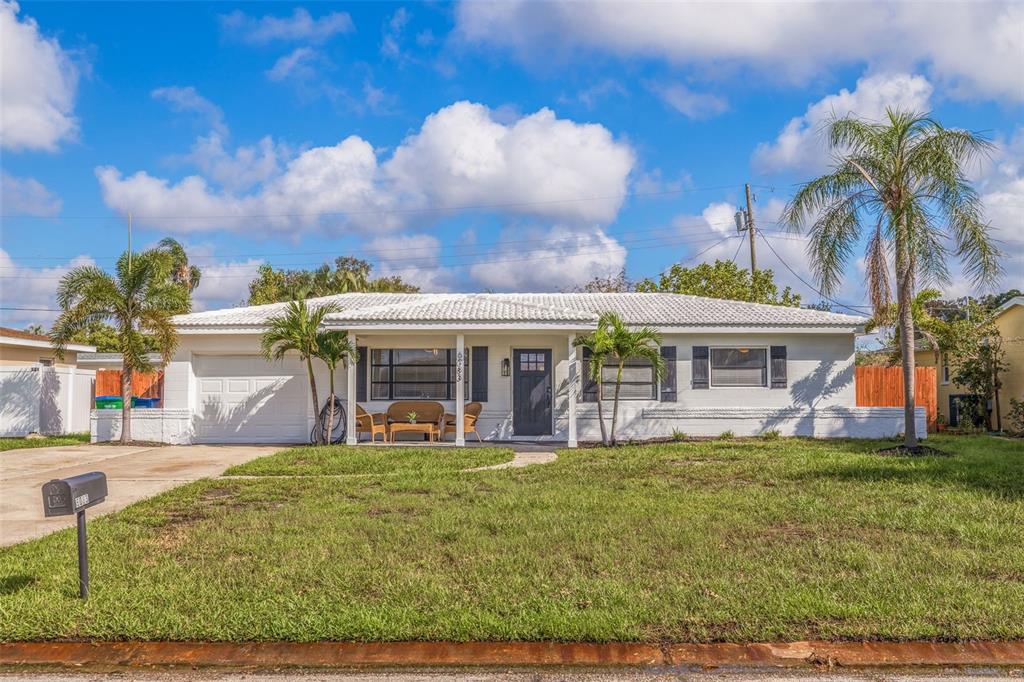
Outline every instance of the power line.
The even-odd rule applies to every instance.
[[[835,305],[852,311],[859,315],[867,314],[863,310],[855,307],[843,304],[827,296],[807,281],[800,275],[779,255],[765,235],[761,233],[765,243],[776,257],[792,275],[825,300]]]
[[[696,217],[691,221],[664,227],[628,231],[630,235],[663,233],[674,234],[705,234],[710,227],[732,226],[732,221],[720,221],[712,222]],[[228,258],[265,258],[277,256],[293,256],[338,255],[340,248],[321,251],[283,252],[223,253],[217,256],[197,256],[189,259],[202,266],[202,260],[209,260],[216,264],[217,260]],[[444,247],[448,249],[473,249],[478,247],[499,246],[514,247],[506,250],[520,252],[520,248],[513,248],[518,244],[572,242],[579,235],[568,235],[557,239],[545,237],[515,240],[502,240],[469,244],[457,244]],[[8,254],[12,260],[32,261],[51,260],[61,262],[68,261],[80,255],[70,256],[25,256]],[[373,248],[373,254],[378,256],[383,253],[421,252],[422,247],[398,247]],[[101,261],[107,260],[116,261],[121,255],[105,255],[103,256],[92,256],[92,260]],[[479,255],[483,254],[454,254],[461,256]],[[384,261],[395,260],[388,258],[379,258]]]
[[[521,258],[511,258],[488,260],[469,261],[462,263],[434,263],[412,266],[422,270],[434,270],[453,267],[469,267],[477,265],[559,259],[588,255],[598,255],[603,254],[614,248],[621,247],[620,241],[597,250],[590,251],[586,250],[559,253],[546,256],[528,255]],[[4,275],[0,275],[0,279],[60,280],[62,276]],[[683,245],[694,242],[677,242],[660,240],[655,244],[633,247],[633,251],[657,248],[663,248],[668,244]],[[217,275],[216,279],[244,278],[252,279],[253,275],[249,273],[240,275]],[[739,235],[727,235],[696,255],[700,255],[728,239],[734,238]],[[385,261],[384,266],[392,266],[397,261]],[[544,253],[539,249],[529,253]],[[423,259],[409,259],[417,262]],[[400,267],[392,269],[400,270]]]
[[[735,263],[738,257],[738,255],[746,239],[746,232],[741,233],[741,237],[740,242],[732,258],[732,263],[736,264]]]
[[[305,218],[368,215],[408,214],[484,210],[589,202],[640,197],[650,197],[707,191],[719,191],[734,188],[733,184],[716,186],[684,188],[644,192],[627,192],[618,194],[530,201],[425,207],[365,209],[346,211],[334,211],[291,213],[266,213],[248,214],[244,213],[199,215],[146,215],[131,211],[136,220],[238,220],[276,218]],[[56,220],[86,220],[111,218],[111,215],[78,215],[49,217],[24,214],[2,214],[0,218]],[[761,185],[760,188],[773,191],[774,187]]]

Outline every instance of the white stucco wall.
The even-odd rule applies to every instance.
[[[664,344],[677,347],[677,402],[665,403],[654,400],[620,402],[618,436],[626,440],[668,436],[676,429],[691,435],[717,435],[727,430],[739,435],[755,435],[774,428],[783,434],[822,437],[887,437],[902,432],[901,408],[855,408],[854,371],[854,335],[849,333],[742,333],[664,334]],[[568,434],[568,344],[570,332],[516,331],[512,333],[465,331],[465,347],[488,346],[488,396],[477,428],[485,439],[512,440],[512,377],[501,377],[501,360],[511,359],[513,348],[550,349],[554,366],[553,385],[552,434],[523,440],[566,441]],[[189,438],[194,425],[181,425],[199,413],[195,357],[200,356],[208,361],[218,355],[259,355],[258,334],[183,334],[177,354],[165,370],[164,410],[150,410],[148,419],[156,420],[161,412],[174,424],[162,427],[162,437]],[[691,387],[691,348],[704,345],[753,347],[783,345],[787,348],[787,388],[717,388],[696,390]],[[455,348],[456,331],[404,333],[358,332],[357,344],[370,348]],[[599,430],[594,403],[578,404],[578,440],[598,440]],[[321,406],[328,396],[327,372],[322,362],[314,362]],[[304,411],[294,405],[296,420],[305,420],[307,433],[312,427],[312,398],[307,399]],[[347,379],[345,370],[337,371],[336,392],[344,400]],[[365,401],[360,404],[370,412],[387,410],[388,401]],[[449,412],[455,412],[454,401],[441,401]],[[925,435],[924,418],[920,416],[919,433]],[[270,374],[277,370],[271,364],[264,364]]]
[[[49,436],[89,431],[89,412],[91,408],[91,394],[96,372],[67,365],[48,367],[24,364],[0,364],[0,436],[22,436],[35,431]]]
[[[172,444],[188,444],[192,442],[192,413],[187,409],[174,409],[139,408],[131,410],[131,436],[134,441],[158,442]],[[122,411],[118,409],[105,409],[91,411],[90,428],[91,442],[102,442],[119,440],[121,433]]]

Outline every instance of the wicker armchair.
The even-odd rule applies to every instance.
[[[482,404],[479,402],[472,402],[465,405],[464,410],[464,434],[472,433],[476,435],[478,442],[482,442],[481,436],[477,430],[476,425],[482,410]],[[457,433],[457,415],[445,412],[442,438],[448,435]]]
[[[387,420],[387,416],[382,413],[367,413],[361,406],[356,405],[356,433],[369,433],[371,437],[371,442],[374,442],[377,434],[382,435],[382,440],[386,443],[388,439]]]

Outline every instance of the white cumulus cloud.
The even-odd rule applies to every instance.
[[[557,226],[547,230],[508,230],[490,255],[484,253],[480,260],[496,262],[478,262],[469,268],[470,277],[482,287],[503,291],[557,291],[584,284],[595,277],[606,277],[618,273],[625,265],[628,250],[613,237],[596,227],[588,230]]]
[[[860,78],[851,92],[845,88],[810,105],[804,114],[789,121],[774,141],[759,144],[753,155],[753,163],[760,171],[771,172],[793,169],[809,171],[821,171],[827,166],[829,152],[822,131],[831,117],[853,115],[871,120],[882,121],[887,107],[914,111],[924,113],[928,111],[933,88],[927,79],[919,75],[901,74],[876,74]]]
[[[709,93],[696,92],[682,83],[651,83],[648,88],[657,95],[671,107],[688,118],[699,120],[711,118],[727,111],[729,107],[727,100],[719,96]]]
[[[79,256],[64,264],[38,267],[17,262],[4,250],[0,248],[0,282],[6,307],[27,309],[31,310],[0,310],[0,325],[17,328],[21,328],[30,323],[36,323],[49,327],[57,315],[56,291],[59,280],[73,268],[83,265],[95,265],[94,261],[88,256]]]
[[[226,135],[228,131],[221,108],[204,97],[192,86],[167,86],[151,90],[151,96],[155,99],[167,102],[171,109],[176,112],[185,112],[198,114],[208,124],[211,129],[221,135]]]
[[[54,151],[62,141],[74,138],[79,130],[74,108],[79,72],[77,65],[56,39],[44,36],[35,20],[24,15],[19,19],[19,5],[14,2],[0,1],[0,126],[0,147],[14,151],[28,149]]]
[[[444,266],[441,262],[442,245],[439,239],[433,235],[425,234],[411,234],[407,235],[382,237],[372,240],[365,245],[366,252],[377,259],[373,276],[400,276],[403,281],[417,285],[425,293],[450,291],[456,286],[460,268]]]
[[[0,212],[7,214],[24,214],[43,217],[51,217],[59,214],[62,204],[61,199],[54,194],[41,183],[33,178],[13,176],[5,172],[0,172]]]
[[[428,117],[419,132],[404,141],[383,169],[407,201],[420,206],[503,204],[509,212],[538,215],[580,222],[609,222],[617,215],[626,191],[626,179],[636,160],[631,147],[615,140],[609,130],[598,124],[581,124],[559,118],[548,108],[505,124],[497,119],[495,112],[480,104],[457,102]]]
[[[226,15],[221,16],[221,25],[226,34],[237,39],[254,44],[265,44],[277,41],[284,42],[305,41],[313,43],[322,43],[335,35],[348,33],[354,30],[354,25],[349,14],[345,12],[331,12],[314,19],[305,8],[296,8],[291,16],[281,17],[266,15],[258,19],[238,10]]]
[[[1024,6],[1017,2],[816,2],[798,3],[779,1],[722,3],[700,2],[595,2],[508,0],[501,2],[463,2],[458,6],[456,34],[465,42],[508,48],[528,61],[550,60],[559,52],[568,58],[588,59],[588,51],[663,59],[675,64],[701,66],[706,73],[719,73],[727,69],[747,69],[769,78],[803,82],[843,65],[866,64],[891,70],[907,70],[921,66],[934,81],[947,86],[951,95],[969,97],[979,95],[1018,100],[1024,99],[1021,71],[1024,51]]]
[[[424,210],[428,219],[435,219],[448,208],[468,206],[490,207],[493,212],[549,218],[571,225],[604,224],[616,218],[636,156],[626,143],[616,140],[605,127],[559,119],[548,109],[507,121],[483,105],[460,101],[429,116],[419,131],[405,139],[388,159],[381,161],[369,141],[352,135],[336,145],[307,149],[286,162],[280,161],[281,147],[269,141],[244,155],[223,150],[221,140],[208,139],[196,161],[206,175],[191,175],[176,182],[140,171],[128,176],[110,165],[95,169],[107,206],[121,213],[132,212],[140,222],[166,231],[185,232],[227,228],[255,234],[321,228],[332,230],[395,230]],[[239,160],[259,181],[251,191],[241,192],[224,177]],[[216,171],[214,163],[223,163],[224,172]]]

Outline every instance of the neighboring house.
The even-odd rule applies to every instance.
[[[995,324],[1001,334],[1007,369],[1001,376],[1003,386],[1000,392],[1000,412],[1004,425],[1010,405],[1010,398],[1024,399],[1024,296],[1018,296],[1004,303],[996,312]],[[937,388],[938,397],[937,402],[939,418],[953,426],[957,426],[959,422],[958,400],[968,392],[965,388],[950,381],[952,369],[948,364],[947,359],[940,354],[937,362],[935,352],[919,347],[916,351],[916,364],[923,366],[936,366],[938,375]]]
[[[349,443],[354,441],[354,402],[371,412],[381,412],[398,399],[438,400],[450,412],[461,416],[465,401],[483,403],[477,431],[490,440],[591,441],[600,439],[595,403],[597,387],[579,379],[587,373],[588,357],[572,344],[576,335],[592,331],[601,312],[616,311],[628,324],[655,326],[664,336],[661,351],[670,371],[657,383],[650,367],[633,362],[626,372],[617,432],[620,439],[666,437],[676,428],[692,435],[754,435],[774,428],[787,435],[877,437],[902,432],[902,408],[856,408],[854,384],[854,342],[866,319],[813,310],[659,293],[585,294],[392,294],[354,293],[309,300],[311,305],[332,300],[341,310],[327,316],[326,327],[347,331],[362,355],[352,372],[339,371],[337,391],[347,405]],[[269,363],[259,355],[260,336],[269,318],[284,313],[285,303],[192,313],[174,318],[181,337],[178,351],[165,370],[164,409],[146,410],[133,425],[134,438],[172,442],[307,442],[314,420],[305,367],[296,357]],[[111,410],[94,412],[94,433],[99,440],[117,437],[121,413]],[[323,363],[314,360],[321,403],[327,399],[327,374]],[[601,390],[610,399],[614,384],[609,380]],[[919,434],[925,431],[923,409],[918,412]]]
[[[104,369],[120,370],[123,365],[122,353],[110,352],[93,352],[91,353],[80,353],[78,356],[78,363],[80,367],[97,370]],[[147,358],[154,366],[159,367],[162,363],[160,353],[147,353]]]
[[[78,353],[96,351],[94,346],[69,343],[63,359],[58,359],[52,348],[49,337],[0,326],[0,436],[21,436],[34,432],[51,435],[89,431],[90,427],[91,393],[95,371],[78,367]]]

